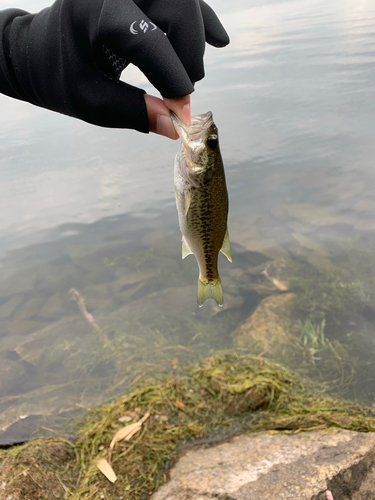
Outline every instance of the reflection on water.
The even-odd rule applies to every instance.
[[[164,139],[125,131],[103,130],[1,97],[0,134],[0,273],[0,443],[11,442],[63,429],[70,417],[123,391],[141,377],[166,372],[178,372],[179,367],[224,349],[235,349],[272,358],[310,379],[319,388],[370,404],[375,403],[375,375],[372,361],[375,353],[374,250],[375,242],[375,215],[373,162],[375,141],[373,136],[375,52],[374,9],[371,2],[270,1],[246,2],[239,0],[229,6],[219,0],[212,3],[228,28],[233,42],[225,51],[207,49],[207,77],[198,86],[193,98],[194,113],[212,109],[219,128],[230,197],[229,228],[233,252],[233,264],[220,260],[225,302],[223,310],[208,302],[201,310],[196,306],[197,266],[193,256],[181,261],[181,245],[173,194],[173,160],[178,144]],[[91,327],[68,292],[74,287],[82,296],[99,329]],[[143,79],[133,71],[133,81]]]

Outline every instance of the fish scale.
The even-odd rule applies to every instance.
[[[228,208],[228,197],[224,169],[218,142],[218,130],[212,119],[212,112],[193,117],[190,128],[183,124],[175,114],[171,111],[171,117],[177,131],[181,138],[181,147],[176,156],[174,178],[177,208],[179,217],[179,225],[183,236],[182,253],[183,258],[190,254],[195,255],[200,271],[198,283],[198,303],[201,307],[205,301],[209,299],[215,300],[219,306],[223,306],[223,295],[221,282],[218,270],[218,254],[220,249],[231,262],[230,246],[227,226]]]

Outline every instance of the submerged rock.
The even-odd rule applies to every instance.
[[[332,208],[319,205],[315,205],[307,203],[302,203],[300,204],[295,204],[285,205],[284,209],[288,212],[289,216],[305,223],[310,224],[316,227],[327,226],[332,226],[338,223],[348,224],[352,224],[353,220],[351,217],[337,213]]]
[[[274,286],[275,290],[286,291],[290,290],[290,281],[294,279],[298,276],[304,274],[304,268],[303,264],[301,264],[291,259],[279,258],[265,264],[262,273]]]
[[[26,374],[26,370],[18,361],[10,359],[5,359],[0,355],[0,397],[4,396],[8,394],[12,394],[13,388],[17,386],[24,378]]]
[[[232,334],[235,345],[246,347],[255,347],[258,354],[262,351],[266,351],[271,354],[275,351],[279,352],[283,345],[286,345],[292,334],[299,331],[301,327],[299,322],[292,316],[292,311],[296,295],[293,293],[287,293],[283,294],[273,295],[263,299],[255,310],[242,325],[235,330]]]
[[[364,434],[345,430],[316,430],[310,432],[294,434],[275,434],[241,435],[215,446],[207,445],[191,448],[180,458],[170,473],[170,481],[162,486],[153,496],[153,500],[210,500],[214,498],[236,500],[297,500],[325,499],[324,491],[331,489],[335,500],[341,500],[374,498],[366,495],[370,488],[369,481],[365,481],[375,464],[375,433]]]

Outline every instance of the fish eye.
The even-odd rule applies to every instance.
[[[218,136],[215,134],[211,135],[207,138],[207,146],[211,149],[215,149],[218,144]]]

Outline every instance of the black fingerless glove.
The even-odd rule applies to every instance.
[[[57,0],[53,5],[34,15],[18,9],[10,9],[0,12],[0,92],[45,108],[78,118],[94,124],[109,127],[133,128],[146,133],[149,129],[143,90],[119,81],[120,71],[130,63],[137,65],[163,97],[175,98],[190,94],[194,89],[193,84],[204,77],[203,58],[205,41],[215,46],[224,46],[229,43],[229,38],[213,10],[201,0]]]

